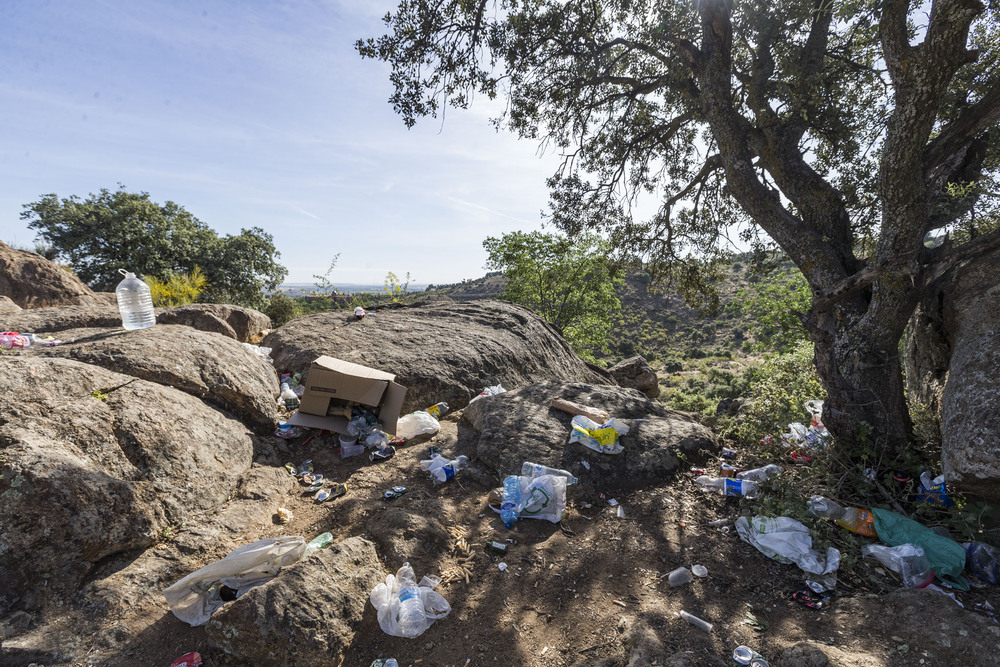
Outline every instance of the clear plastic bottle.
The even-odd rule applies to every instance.
[[[436,485],[447,481],[454,477],[454,475],[468,467],[468,457],[460,454],[455,460],[448,461],[440,457],[435,457],[435,464],[437,458],[445,462],[443,464],[433,465],[429,468],[430,478]]]
[[[826,498],[817,495],[811,497],[807,504],[808,510],[815,516],[832,519],[844,528],[861,535],[873,537],[877,536],[874,527],[874,518],[871,512],[857,508],[846,508]]]
[[[300,402],[297,395],[288,383],[281,383],[281,397],[284,403],[286,409],[290,410],[298,407]]]
[[[520,497],[521,489],[519,476],[512,475],[505,478],[503,485],[503,492],[501,504],[501,518],[503,522],[508,529],[512,528],[518,519],[519,513]]]
[[[421,634],[427,628],[427,620],[421,595],[416,582],[414,571],[407,561],[398,571],[396,577],[400,587],[398,595],[399,605],[398,609],[397,624],[401,636],[412,638]]]
[[[155,325],[155,316],[150,289],[146,283],[138,279],[135,274],[121,269],[118,271],[126,277],[116,286],[116,296],[124,329],[129,330],[145,329]]]
[[[759,468],[738,472],[735,476],[737,479],[748,480],[756,482],[762,482],[766,481],[770,478],[783,472],[783,468],[775,464],[769,464]]]
[[[713,490],[721,495],[734,496],[743,496],[750,499],[756,498],[759,494],[759,488],[755,481],[718,477],[711,477],[704,475],[693,479],[694,483],[706,490]]]
[[[538,477],[544,475],[550,475],[566,477],[568,486],[579,482],[578,478],[574,476],[569,472],[565,470],[548,467],[543,465],[530,462],[524,462],[521,471],[521,476],[528,477]]]
[[[923,549],[912,544],[904,544],[893,547],[873,544],[862,547],[862,557],[873,556],[889,569],[900,574],[904,587],[909,588],[924,588],[933,581],[934,576]]]

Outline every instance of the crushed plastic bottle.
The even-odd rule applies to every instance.
[[[28,348],[32,345],[33,341],[31,337],[27,335],[23,335],[17,332],[4,332],[0,334],[0,348],[11,349],[23,349]]]
[[[399,606],[397,618],[398,629],[401,636],[411,638],[418,636],[427,628],[427,620],[424,610],[424,606],[412,567],[408,562],[396,573],[401,587],[398,594]]]
[[[757,497],[759,493],[759,486],[753,481],[719,477],[711,477],[704,475],[698,477],[693,480],[695,484],[706,490],[712,490],[722,495],[733,496],[743,496],[749,499],[753,499]]]
[[[512,528],[518,519],[520,507],[520,494],[521,492],[520,479],[517,475],[511,475],[504,479],[501,507],[501,517],[505,526],[509,529]]]
[[[329,532],[324,532],[319,535],[308,543],[305,548],[305,556],[309,556],[316,551],[329,547],[333,541],[333,535]]]
[[[520,476],[529,477],[538,477],[544,475],[551,475],[563,477],[567,478],[567,485],[577,484],[579,480],[569,472],[565,470],[548,467],[543,465],[530,462],[523,462]]]
[[[912,544],[904,544],[893,547],[877,544],[870,544],[863,547],[861,551],[863,558],[874,557],[890,570],[900,574],[904,587],[909,588],[924,588],[934,580],[934,574],[931,570],[923,549]]]
[[[871,512],[857,508],[850,507],[846,508],[822,496],[813,495],[807,504],[809,512],[818,517],[832,519],[844,528],[857,534],[872,537],[877,536],[874,526],[874,518]]]
[[[428,471],[430,478],[436,485],[447,481],[453,478],[455,474],[463,470],[468,467],[468,457],[464,455],[460,455],[455,459],[449,461],[442,456],[436,455],[432,459],[421,461],[421,466]]]
[[[735,477],[739,479],[748,480],[756,482],[762,482],[766,481],[770,478],[783,472],[783,468],[775,464],[769,464],[759,468],[743,471],[736,473]]]

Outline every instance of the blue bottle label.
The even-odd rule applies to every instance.
[[[725,478],[725,495],[730,496],[742,496],[742,480],[732,479],[734,478]]]
[[[419,595],[419,591],[418,587],[413,586],[409,586],[402,589],[399,594],[399,599],[401,603],[411,599],[417,598]]]
[[[452,479],[455,473],[453,464],[448,464],[442,466],[445,476],[446,481]]]

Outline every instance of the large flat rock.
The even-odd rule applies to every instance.
[[[93,304],[50,307],[6,312],[0,311],[0,330],[47,334],[58,334],[67,330],[83,328],[121,328],[121,317],[117,306],[109,304],[102,298],[95,296]],[[192,304],[188,305],[155,309],[157,325],[177,324],[208,332],[218,333],[230,338],[244,342],[256,342],[270,325],[270,319],[264,314],[252,309],[223,304]]]
[[[276,404],[279,388],[277,375],[272,366],[247,349],[242,343],[227,337],[179,325],[158,325],[147,329],[132,331],[120,329],[81,329],[67,331],[67,343],[53,347],[32,348],[24,353],[39,356],[68,358],[181,390],[210,402],[244,420],[262,428],[272,429],[279,416]]]
[[[283,569],[275,579],[251,590],[234,602],[225,606],[214,614],[207,627],[209,638],[232,656],[249,664],[320,666],[340,664],[343,654],[351,644],[361,624],[370,591],[384,578],[374,545],[361,537],[350,537]]]
[[[381,310],[358,321],[348,311],[333,311],[296,319],[268,335],[261,345],[271,348],[277,371],[306,371],[316,357],[327,355],[396,374],[396,381],[408,388],[403,412],[421,409],[439,401],[446,401],[453,410],[463,407],[485,387],[500,384],[510,389],[550,379],[615,384],[610,375],[593,369],[578,357],[553,327],[527,309],[509,303],[487,300],[470,303],[430,301],[404,307]]]
[[[102,301],[75,274],[32,252],[13,249],[0,241],[0,295],[7,297],[21,308],[37,308],[60,305],[96,305]]]
[[[479,460],[496,470],[500,477],[518,473],[523,462],[530,461],[573,472],[583,486],[598,486],[603,490],[640,488],[661,482],[680,465],[678,454],[696,458],[701,450],[717,451],[718,446],[711,430],[697,422],[691,414],[668,410],[635,389],[549,381],[525,387],[495,396],[478,399],[464,410],[463,415],[480,434],[476,452]],[[598,453],[579,443],[568,444],[572,416],[550,406],[551,399],[557,397],[601,409],[629,425],[631,431],[620,440],[625,450],[616,456]]]
[[[67,359],[0,355],[0,572],[0,612],[13,608],[39,609],[49,600],[67,599],[97,563],[112,555],[153,545],[166,527],[176,527],[197,514],[212,511],[225,503],[253,461],[253,440],[246,427],[185,392]]]

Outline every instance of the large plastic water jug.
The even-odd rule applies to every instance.
[[[127,330],[132,330],[148,328],[155,325],[155,316],[150,289],[146,283],[138,279],[135,274],[119,268],[119,272],[126,277],[116,287],[116,296],[122,320],[122,326]]]

